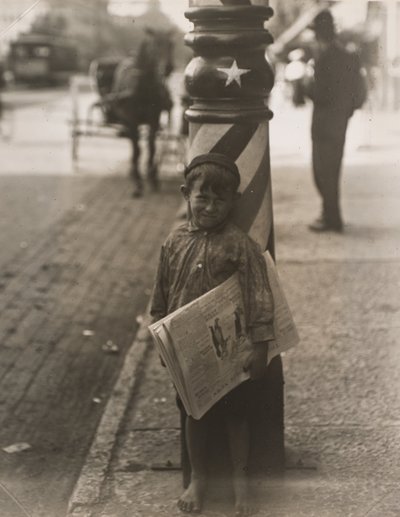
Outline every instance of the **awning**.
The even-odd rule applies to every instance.
[[[335,23],[339,32],[348,29],[365,24],[366,20],[369,0],[329,0],[324,5],[314,6],[308,9],[285,31],[280,35],[270,47],[273,53],[278,54],[283,51],[285,47],[298,37],[311,23],[318,13],[328,8],[330,9],[335,20]]]

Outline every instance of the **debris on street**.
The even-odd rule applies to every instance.
[[[2,450],[7,453],[10,454],[16,453],[31,449],[32,447],[29,443],[23,442],[18,442],[3,448]]]
[[[108,340],[104,345],[103,343],[102,349],[105,353],[114,354],[115,354],[119,353],[119,349],[118,345],[113,342],[112,340]]]

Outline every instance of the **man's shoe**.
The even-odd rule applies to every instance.
[[[331,225],[320,219],[317,219],[316,221],[308,226],[309,229],[315,233],[330,232],[342,233],[343,231],[343,225]]]

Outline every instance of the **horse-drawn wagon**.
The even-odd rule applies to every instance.
[[[172,41],[169,34],[161,31],[148,31],[135,55],[122,58],[112,57],[101,58],[91,64],[86,85],[89,80],[98,98],[86,107],[86,120],[80,121],[78,103],[80,89],[84,81],[78,78],[71,82],[71,90],[73,101],[72,132],[72,152],[74,161],[78,161],[78,142],[80,137],[97,135],[120,136],[128,138],[132,144],[132,156],[129,170],[134,186],[134,196],[143,195],[143,180],[141,170],[141,140],[146,142],[146,160],[145,169],[149,186],[155,191],[158,187],[159,165],[166,160],[169,154],[175,154],[176,169],[182,170],[184,159],[184,138],[179,129],[171,128],[171,111],[174,104],[167,85],[167,81],[173,69],[172,58]]]

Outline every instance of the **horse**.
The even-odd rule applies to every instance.
[[[158,190],[158,168],[155,162],[156,138],[162,111],[170,111],[172,107],[172,101],[166,83],[167,78],[173,70],[173,48],[172,33],[160,30],[146,29],[145,36],[140,45],[136,56],[125,58],[117,66],[111,92],[106,98],[112,111],[120,123],[124,126],[126,136],[132,141],[132,157],[130,169],[130,175],[134,184],[133,197],[140,197],[143,193],[143,181],[139,166],[140,151],[139,138],[139,126],[148,125],[148,144],[147,177],[150,187],[154,190]]]

